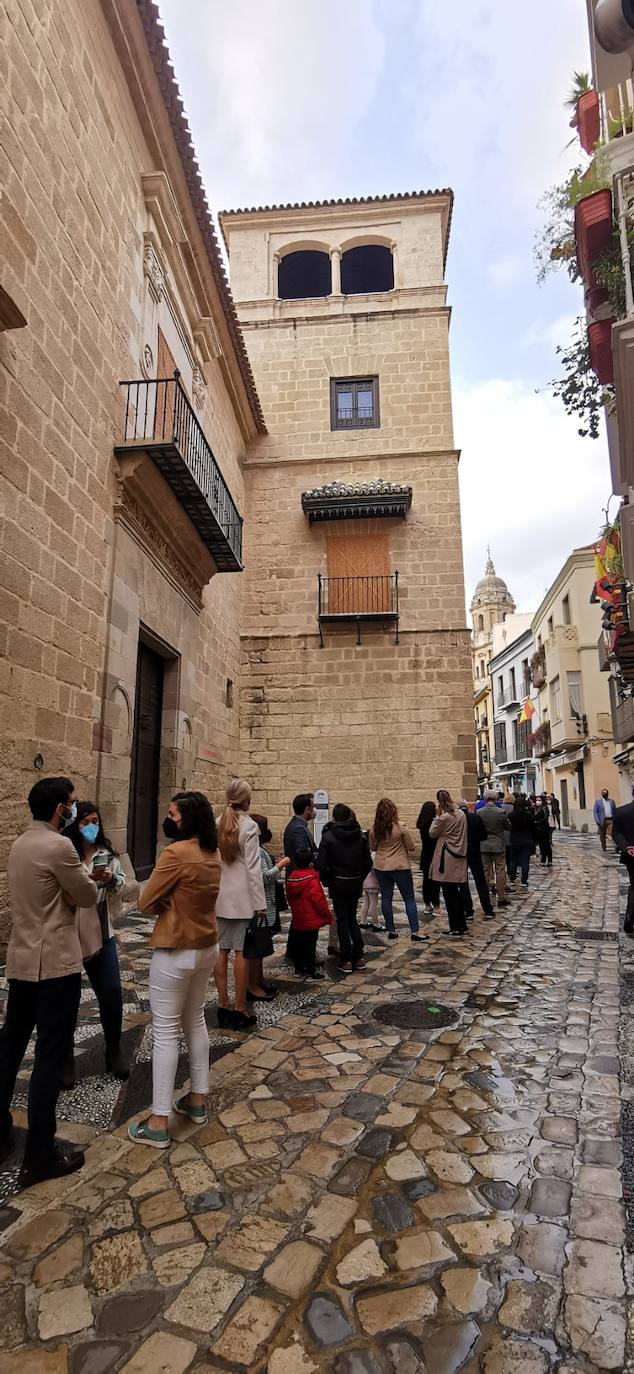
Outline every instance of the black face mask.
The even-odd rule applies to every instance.
[[[179,836],[179,827],[176,821],[168,815],[163,822],[163,830],[165,837],[169,840],[176,840]]]

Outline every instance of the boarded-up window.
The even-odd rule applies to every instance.
[[[327,550],[328,562],[328,610],[333,615],[385,613],[392,609],[391,575],[388,536],[381,534],[354,534],[334,533],[328,536]]]
[[[157,389],[155,420],[155,438],[169,440],[174,436],[174,422],[176,387],[174,382],[172,385],[158,384]],[[163,334],[159,326],[158,338],[157,377],[162,379],[173,378],[176,367],[176,363]]]

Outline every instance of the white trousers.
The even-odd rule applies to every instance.
[[[149,982],[153,1032],[153,1114],[161,1116],[169,1115],[173,1107],[174,1087],[178,1063],[180,1027],[188,1045],[191,1091],[207,1095],[209,1087],[209,1037],[204,1016],[204,1008],[207,985],[218,955],[218,944],[210,947],[194,950],[155,950],[151,961]]]

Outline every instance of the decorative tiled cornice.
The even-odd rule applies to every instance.
[[[412,498],[412,487],[402,484],[379,480],[369,482],[353,484],[335,482],[304,492],[301,499],[303,512],[308,516],[310,523],[329,520],[390,517],[404,519],[411,506]]]

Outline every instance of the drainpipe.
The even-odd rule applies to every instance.
[[[624,273],[626,309],[627,318],[634,316],[634,293],[632,283],[630,248],[627,231],[628,219],[628,209],[624,186],[624,175],[619,175],[617,179],[617,194],[619,230],[622,262]]]

